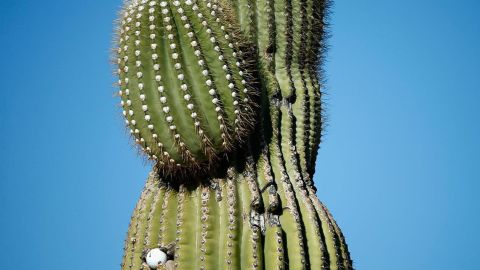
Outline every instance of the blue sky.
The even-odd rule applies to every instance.
[[[357,269],[379,270],[430,269],[477,269],[480,217],[480,144],[479,107],[480,93],[480,2],[471,0],[373,1],[337,1],[332,11],[331,47],[325,67],[328,75],[328,128],[319,155],[315,179],[321,199],[328,205],[346,235]],[[131,213],[149,170],[148,166],[133,150],[125,133],[115,98],[109,58],[112,36],[113,21],[121,1],[66,1],[0,0],[0,95],[2,102],[0,109],[0,269],[10,270],[103,269],[119,269],[123,242]]]

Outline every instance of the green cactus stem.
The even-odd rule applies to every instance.
[[[139,1],[126,2],[121,14],[119,29],[117,56],[121,103],[126,123],[139,146],[167,173],[177,173],[181,170],[191,170],[203,166],[208,166],[217,160],[222,153],[232,150],[239,142],[245,139],[253,125],[254,107],[251,97],[252,89],[249,66],[251,57],[247,57],[251,48],[242,37],[226,9],[218,5],[218,12],[210,11],[206,3],[195,4],[191,1],[150,1],[143,3]]]
[[[336,270],[353,268],[347,245],[340,229],[326,208],[315,195],[316,191],[312,178],[322,130],[321,81],[318,71],[322,58],[325,39],[325,24],[328,0],[197,0],[188,3],[202,9],[202,13],[217,14],[220,26],[230,22],[253,48],[249,62],[254,63],[259,92],[259,113],[254,122],[254,130],[243,146],[231,152],[228,160],[221,160],[216,170],[204,175],[193,175],[177,186],[165,180],[165,172],[157,167],[152,171],[133,214],[127,236],[121,270],[177,269],[228,270],[290,269],[294,270],[323,269]],[[132,1],[138,5],[173,5],[177,9],[186,5],[188,0],[170,0],[166,2],[148,1]],[[146,259],[153,250],[163,252],[167,259],[154,266],[148,265]],[[199,33],[208,26],[199,26]],[[233,58],[227,61],[237,61]]]

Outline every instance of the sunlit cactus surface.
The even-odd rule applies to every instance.
[[[322,87],[321,66],[324,54],[326,34],[326,20],[329,2],[325,0],[176,0],[161,1],[124,1],[118,20],[116,55],[118,70],[121,104],[128,129],[136,143],[154,165],[131,219],[121,266],[121,270],[176,269],[230,270],[245,269],[353,269],[347,245],[341,231],[327,209],[317,198],[313,178],[316,157],[322,134]]]

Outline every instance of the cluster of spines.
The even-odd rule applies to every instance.
[[[118,67],[121,103],[126,122],[138,145],[167,172],[190,170],[211,165],[220,155],[231,150],[246,138],[253,125],[254,105],[251,95],[255,92],[249,82],[251,63],[244,58],[248,53],[241,51],[247,47],[244,40],[232,24],[232,17],[228,18],[222,5],[217,0],[183,1],[149,1],[143,0],[127,2],[123,11],[118,37]],[[192,66],[193,61],[197,67]]]

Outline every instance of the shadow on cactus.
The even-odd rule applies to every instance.
[[[324,54],[328,2],[323,0],[201,0],[137,1],[124,1],[118,24],[116,50],[121,103],[127,126],[138,146],[155,164],[132,216],[125,245],[122,269],[353,269],[347,245],[341,231],[324,205],[318,200],[312,178],[322,130],[321,78],[318,73]]]

